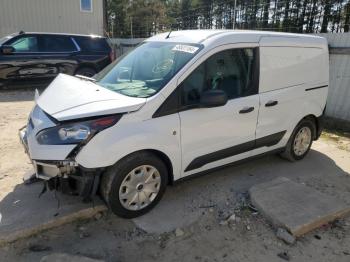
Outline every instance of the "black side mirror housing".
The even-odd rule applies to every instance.
[[[224,91],[220,90],[208,90],[201,95],[200,102],[201,107],[207,108],[223,106],[227,103],[228,99],[227,95]]]
[[[15,48],[11,46],[7,45],[4,45],[0,47],[0,49],[1,53],[7,55],[7,54],[11,54],[15,52]]]

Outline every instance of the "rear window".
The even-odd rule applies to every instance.
[[[105,38],[84,37],[74,37],[75,40],[81,49],[81,50],[86,51],[92,51],[105,52],[109,52],[111,48],[110,47]]]

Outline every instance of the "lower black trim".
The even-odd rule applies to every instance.
[[[256,155],[240,160],[230,163],[217,167],[213,168],[203,171],[186,176],[176,180],[173,183],[173,185],[175,185],[185,181],[188,180],[201,176],[223,169],[228,167],[233,166],[239,165],[264,156],[274,154],[281,153],[285,151],[285,147],[281,147],[261,154]]]
[[[305,91],[309,91],[322,88],[328,87],[328,85],[324,85],[322,86],[321,86],[310,88],[305,89]]]
[[[228,148],[224,149],[195,158],[187,167],[185,170],[185,172],[199,168],[209,163],[216,161],[236,155],[261,147],[266,146],[271,146],[277,144],[282,138],[287,131],[282,131],[277,133],[276,133],[241,144]]]

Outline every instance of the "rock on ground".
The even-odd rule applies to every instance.
[[[282,228],[278,228],[276,232],[276,234],[277,238],[278,238],[284,241],[285,243],[290,244],[294,244],[296,240],[294,236],[289,233],[284,229]]]

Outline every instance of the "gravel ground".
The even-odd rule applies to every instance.
[[[276,238],[274,230],[260,214],[247,207],[248,199],[246,193],[251,185],[269,180],[282,175],[312,187],[324,193],[335,196],[350,204],[350,139],[340,134],[324,133],[319,141],[314,143],[312,152],[302,161],[291,164],[275,156],[269,156],[241,165],[224,169],[203,177],[186,181],[168,189],[161,203],[175,214],[180,211],[185,213],[201,212],[194,222],[170,232],[150,233],[138,228],[132,220],[125,220],[108,213],[101,217],[97,217],[56,228],[0,248],[0,261],[39,261],[43,256],[56,252],[76,254],[107,261],[252,261],[350,261],[350,219],[346,218],[325,226],[300,238],[294,245],[288,245]],[[32,99],[34,95],[33,91],[0,92],[0,201],[22,181],[23,174],[31,170],[31,166],[18,140],[17,130],[26,123],[27,116],[33,105]],[[235,219],[225,222],[231,214],[235,214]],[[321,165],[324,172],[319,172],[317,167]],[[161,212],[162,208],[157,209],[153,212]]]

